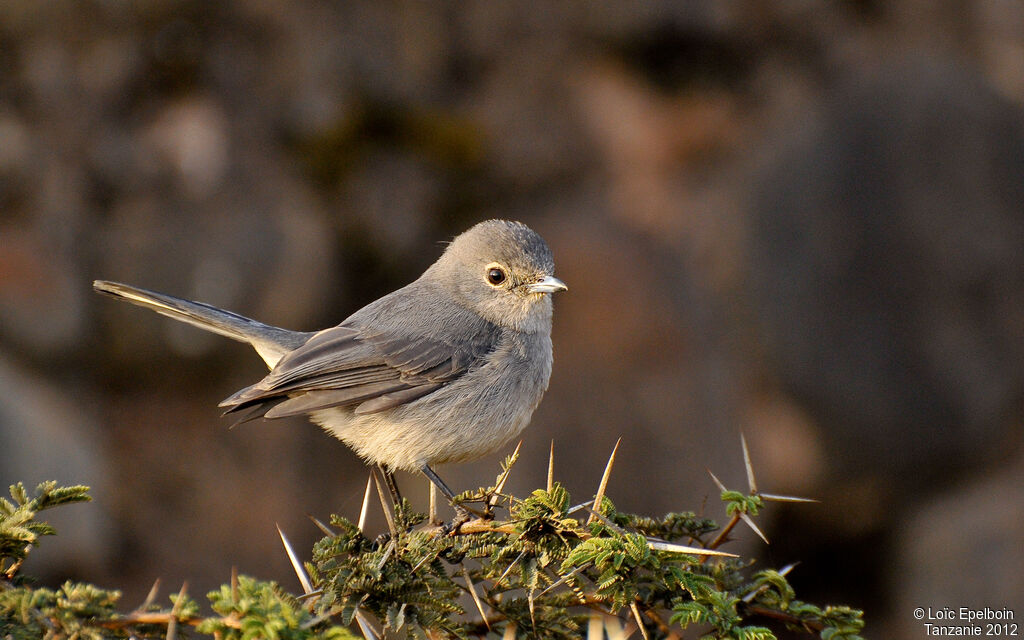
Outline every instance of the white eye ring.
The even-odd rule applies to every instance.
[[[493,263],[486,266],[485,278],[489,285],[493,287],[499,287],[505,283],[508,279],[508,275],[506,269],[497,263]]]

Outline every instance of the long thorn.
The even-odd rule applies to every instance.
[[[376,632],[372,625],[363,613],[357,609],[355,615],[357,623],[366,640],[379,640],[380,636]]]
[[[176,640],[177,636],[177,632],[178,616],[182,607],[183,607],[187,590],[187,582],[183,582],[182,586],[175,601],[171,611],[167,626],[167,631],[166,636],[167,640]]]
[[[360,531],[365,535],[365,525],[368,512],[368,507],[371,491],[371,486],[374,479],[374,474],[371,472],[370,476],[368,477],[357,525]]]
[[[817,503],[821,501],[815,499],[799,497],[765,493],[759,493],[758,496],[765,500],[780,502],[807,503]]]
[[[645,640],[650,640],[648,633],[644,625],[637,602],[635,600],[631,602],[630,607],[640,631]]]
[[[710,469],[706,468],[706,470],[715,483],[722,492],[728,491],[725,486]]]
[[[413,566],[411,570],[409,570],[409,574],[414,574],[426,563],[437,559],[437,556],[433,555],[427,554],[417,562],[417,564]]]
[[[757,494],[757,485],[750,457],[749,450],[744,434],[741,431],[741,443],[748,482],[749,490],[752,495]]]
[[[621,436],[617,441],[609,458],[604,471],[593,503],[595,511],[600,511],[612,468],[618,448],[621,442]],[[589,525],[596,519],[593,512],[586,523]]]
[[[709,556],[738,557],[736,554],[705,548],[682,545],[659,540],[648,539],[647,544],[653,550],[694,555]]]
[[[535,610],[535,602],[534,600],[535,592],[532,588],[528,593],[528,607],[530,615],[531,622],[531,626],[536,627]]]
[[[485,625],[489,632],[491,629],[490,624],[484,611],[483,606],[469,573],[467,568],[463,564],[462,573],[467,585],[468,589]]]
[[[276,526],[290,562],[301,584],[304,593],[309,594],[313,589],[309,577],[305,569],[295,553],[291,545],[279,525],[274,525]]]
[[[437,488],[428,478],[429,504],[428,522],[433,523],[438,522],[437,515]]]
[[[590,567],[591,563],[589,561],[584,564],[575,568],[574,570],[563,576],[557,581],[553,583],[543,590],[537,597],[542,597],[559,586],[565,583],[570,579],[582,571]]]
[[[321,532],[328,536],[334,537],[338,534],[332,530],[324,523],[314,516],[306,514],[307,516]]]
[[[550,445],[549,457],[547,473],[547,478],[546,489],[549,493],[553,490],[554,476],[554,442],[552,438]]]
[[[325,590],[321,589],[317,589],[309,593],[306,593],[295,596],[295,599],[300,602],[301,602],[315,598],[317,598],[323,594]],[[330,617],[331,613],[329,611],[326,615]]]
[[[567,515],[571,515],[583,509],[588,509],[596,502],[592,499],[569,508],[566,512]]]
[[[770,544],[767,538],[764,533],[760,530],[748,514],[744,513],[739,513],[740,517],[742,521],[748,525],[766,544]]]
[[[501,583],[507,576],[511,571],[515,565],[521,561],[525,556],[528,552],[524,549],[517,557],[506,569],[503,573],[495,582],[497,584]]]
[[[159,593],[160,579],[157,578],[148,593],[144,601],[135,611],[143,612],[151,606],[154,602]]]
[[[397,538],[397,529],[394,520],[394,518],[388,506],[382,489],[380,480],[378,480],[376,470],[374,470],[373,473],[374,484],[376,488],[382,509],[392,538]]]
[[[376,567],[376,571],[379,573],[383,568],[389,558],[396,548],[396,540],[393,536],[389,541],[384,553],[381,558]]]

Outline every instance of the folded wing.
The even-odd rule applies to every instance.
[[[458,343],[446,336],[428,337],[351,325],[342,325],[316,333],[305,344],[284,356],[263,380],[234,394],[221,403],[227,414],[238,414],[243,422],[259,417],[276,418],[304,414],[333,407],[350,406],[359,414],[380,412],[414,401],[443,387],[481,364],[497,343],[499,335],[497,327],[481,319],[459,333]]]

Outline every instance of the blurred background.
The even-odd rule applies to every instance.
[[[767,2],[763,0],[527,3],[237,1],[6,1],[0,4],[0,482],[56,480],[92,485],[95,503],[54,514],[61,537],[47,540],[25,569],[51,585],[73,577],[125,590],[125,609],[140,603],[156,577],[173,593],[185,579],[196,596],[229,579],[231,568],[298,589],[273,526],[278,522],[300,550],[320,534],[305,516],[357,516],[368,469],[342,445],[303,420],[259,422],[228,430],[216,403],[265,373],[249,348],[96,295],[91,280],[113,279],[212,303],[289,329],[312,330],[336,324],[360,306],[416,278],[453,236],[484,218],[522,219],[546,237],[569,292],[555,296],[555,367],[549,390],[528,431],[510,489],[517,494],[541,486],[552,440],[558,477],[580,501],[593,494],[615,439],[624,438],[608,493],[621,510],[655,514],[690,508],[726,520],[707,467],[732,487],[745,488],[740,433],[747,435],[760,490],[818,498],[819,505],[769,506],[761,519],[771,546],[742,531],[735,546],[773,567],[800,560],[791,578],[801,598],[866,608],[868,638],[924,637],[913,606],[1024,606],[1024,455],[1024,4],[1002,0]],[[457,489],[491,483],[502,455],[439,471]],[[426,480],[403,473],[398,482],[425,509]]]

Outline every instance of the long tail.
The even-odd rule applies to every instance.
[[[95,291],[156,311],[161,314],[238,341],[249,343],[266,362],[271,369],[281,357],[305,343],[313,334],[286,330],[268,325],[204,303],[191,301],[119,283],[98,280],[93,283]]]

